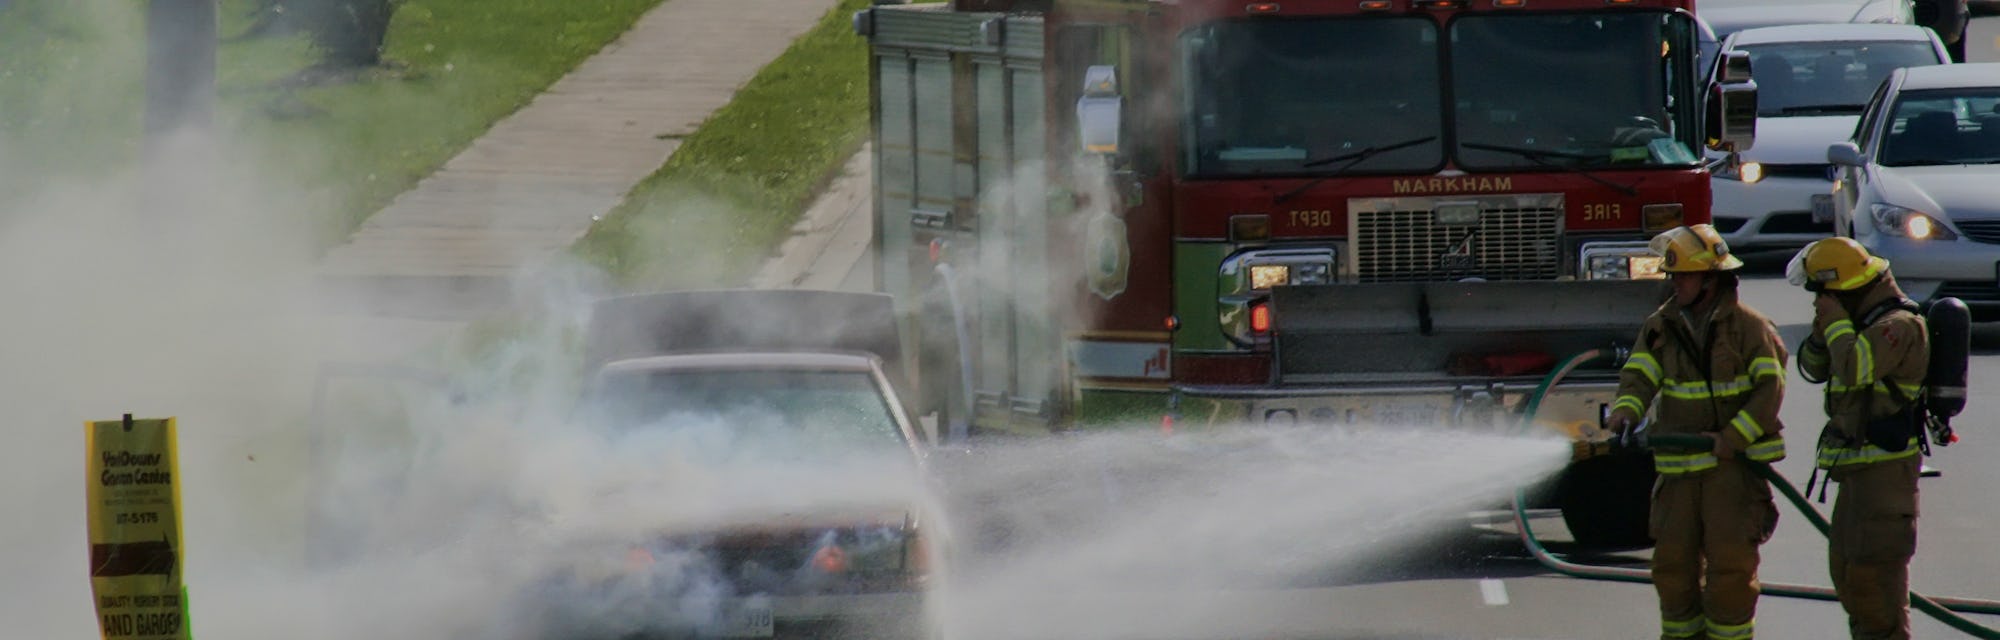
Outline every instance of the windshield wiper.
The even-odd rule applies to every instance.
[[[1853,104],[1823,104],[1821,105],[1804,105],[1784,107],[1777,111],[1777,115],[1795,115],[1809,113],[1859,113],[1865,109],[1865,105]]]
[[[1613,188],[1628,196],[1638,196],[1635,188],[1610,181],[1577,167],[1548,162],[1544,158],[1560,158],[1580,160],[1591,160],[1598,156],[1566,152],[1468,142],[1462,142],[1459,146],[1470,149],[1506,153],[1524,158],[1540,166],[1559,169],[1580,175],[1595,182]]]
[[[1273,204],[1281,204],[1331,178],[1338,177],[1361,162],[1384,153],[1414,146],[1436,140],[1437,136],[1433,135],[1391,144],[1373,146],[1351,152],[1305,162],[1302,167],[1315,167],[1333,163],[1347,161],[1343,165],[1326,175],[1317,178],[1273,198]]]

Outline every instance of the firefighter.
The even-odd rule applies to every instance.
[[[1732,640],[1753,638],[1761,545],[1768,541],[1778,521],[1771,486],[1738,457],[1770,463],[1785,457],[1778,412],[1783,392],[1786,351],[1772,321],[1738,300],[1736,271],[1742,264],[1710,224],[1676,227],[1653,238],[1650,248],[1662,258],[1662,270],[1670,274],[1673,296],[1645,321],[1621,374],[1619,394],[1606,425],[1625,433],[1652,409],[1655,417],[1648,429],[1655,434],[1704,434],[1713,444],[1709,451],[1655,451],[1654,462],[1659,477],[1653,491],[1649,529],[1656,543],[1651,570],[1660,605],[1663,639],[1707,638]]]
[[[1809,382],[1825,383],[1825,409],[1829,420],[1820,438],[1815,476],[1822,470],[1839,485],[1829,538],[1829,570],[1841,604],[1848,615],[1852,639],[1910,639],[1908,565],[1915,551],[1920,467],[1919,422],[1914,410],[1931,357],[1927,324],[1894,281],[1887,260],[1873,256],[1849,238],[1830,238],[1809,244],[1788,266],[1788,280],[1815,293],[1813,329],[1799,347],[1800,371]]]

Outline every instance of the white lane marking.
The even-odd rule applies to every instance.
[[[1493,579],[1481,579],[1480,588],[1483,600],[1487,606],[1504,606],[1510,603],[1505,585],[1501,580]]]

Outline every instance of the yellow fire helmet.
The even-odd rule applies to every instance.
[[[1670,229],[1656,236],[1651,241],[1649,249],[1663,257],[1661,271],[1674,273],[1735,270],[1743,265],[1742,261],[1730,253],[1728,246],[1712,225],[1704,223]]]
[[[1847,291],[1860,288],[1880,276],[1890,265],[1886,259],[1871,255],[1862,245],[1850,238],[1834,237],[1813,242],[1800,251],[1787,266],[1786,274],[1789,282],[1815,292],[1822,290]]]

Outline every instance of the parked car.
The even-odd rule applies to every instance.
[[[1864,23],[1916,24],[1916,14],[1913,0],[1703,0],[1695,12],[1722,38],[1746,29],[1799,24]]]
[[[1941,39],[1929,28],[1904,24],[1816,24],[1744,29],[1724,38],[1722,50],[1747,52],[1752,58],[1752,72],[1759,88],[1758,135],[1754,147],[1742,153],[1742,165],[1717,169],[1713,183],[1713,222],[1738,251],[1795,248],[1832,234],[1831,166],[1824,159],[1827,145],[1850,137],[1870,94],[1897,67],[1945,64],[1947,56]]]
[[[1955,62],[1964,62],[1964,37],[1969,19],[1969,0],[1704,0],[1696,12],[1722,37],[1746,29],[1797,24],[1866,23],[1914,24],[1931,28],[1938,33]]]
[[[547,636],[571,638],[698,635],[704,637],[936,637],[935,600],[951,542],[925,489],[937,485],[929,464],[939,442],[937,430],[917,420],[902,391],[909,387],[892,300],[881,294],[802,290],[709,290],[640,294],[596,302],[587,333],[577,425],[610,446],[683,456],[689,472],[674,477],[714,486],[661,500],[701,498],[662,513],[641,529],[617,528],[597,538],[571,540],[526,597],[537,606],[523,609]],[[637,481],[610,491],[653,492],[660,488]]]
[[[1841,235],[1853,237],[1872,252],[1889,259],[1906,294],[1921,302],[1944,296],[1957,297],[1971,307],[1975,321],[2000,321],[2000,235],[2000,62],[1904,68],[1891,73],[1868,104],[1853,139],[1830,146],[1826,158],[1838,167],[1835,189],[1835,227]]]

